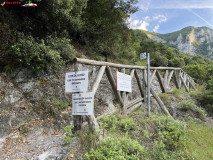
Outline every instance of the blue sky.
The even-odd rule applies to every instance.
[[[134,29],[141,29],[164,34],[164,33],[168,33],[176,31],[188,26],[193,26],[198,27],[205,26],[213,29],[213,0],[139,0],[138,4],[139,10],[135,13],[130,16],[130,27]]]

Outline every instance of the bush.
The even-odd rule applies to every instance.
[[[17,33],[17,41],[10,49],[7,54],[7,58],[9,62],[7,66],[5,66],[6,69],[10,68],[25,67],[30,69],[36,73],[39,73],[46,70],[57,69],[61,68],[61,67],[75,55],[75,53],[74,49],[70,46],[70,42],[68,39],[62,38],[63,39],[48,37],[47,39],[47,43],[46,45],[44,40],[38,40],[34,39],[31,35],[26,35],[22,33]]]
[[[136,125],[136,124],[132,118],[122,117],[120,115],[120,119],[118,119],[115,115],[109,116],[104,115],[103,119],[99,122],[100,126],[105,129],[109,128],[109,129],[113,130],[118,129],[125,132],[129,130],[132,130]]]
[[[146,152],[145,148],[138,143],[138,142],[125,137],[123,138],[118,139],[116,138],[109,138],[105,139],[100,142],[99,143],[97,149],[93,149],[89,152],[85,154],[84,159],[89,160],[93,160],[98,159],[102,160],[107,159],[119,160],[132,159],[139,159],[141,160],[146,159]]]
[[[206,113],[205,112],[203,108],[202,110],[202,108],[197,106],[192,100],[184,100],[182,101],[178,104],[178,108],[182,110],[191,111],[198,114],[202,117],[206,117]]]
[[[165,116],[158,116],[153,119],[158,128],[157,137],[154,142],[154,147],[151,153],[152,157],[152,159],[157,160],[165,160],[170,159],[174,160],[185,159],[185,157],[188,157],[188,154],[186,152],[186,141],[187,143],[186,134],[186,124],[177,120],[172,119],[171,117]]]
[[[74,126],[67,126],[63,128],[63,133],[65,134],[65,138],[64,136],[63,140],[66,145],[68,145],[72,143],[72,139],[74,136],[73,132],[72,134],[72,128],[73,130]]]

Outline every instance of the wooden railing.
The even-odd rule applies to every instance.
[[[90,59],[75,58],[74,63],[75,65],[79,63],[82,64],[96,66],[100,66],[98,74],[93,84],[91,91],[95,94],[98,88],[105,71],[111,86],[114,94],[117,100],[123,108],[123,113],[129,113],[137,107],[139,107],[142,103],[146,101],[146,91],[147,86],[146,71],[147,68],[144,66],[128,65],[111,63],[109,62],[89,60]],[[168,115],[171,116],[164,104],[158,95],[154,90],[154,86],[152,85],[154,77],[156,76],[161,88],[162,92],[165,93],[169,91],[169,87],[173,76],[173,78],[176,88],[180,89],[182,85],[183,85],[188,93],[191,87],[195,89],[195,83],[193,79],[185,72],[181,68],[169,67],[150,67],[150,92],[159,105],[163,112]],[[140,97],[132,101],[128,101],[129,93],[127,92],[123,92],[117,91],[115,81],[112,74],[111,68],[115,68],[120,69],[121,72],[125,73],[125,69],[130,69],[130,75],[132,78],[135,76],[140,93]],[[96,118],[94,116],[87,116],[88,122],[92,128],[92,129],[97,131],[99,128]],[[81,116],[74,116],[74,125],[80,129],[82,124]],[[139,72],[142,72],[142,80],[140,80],[139,76]],[[163,77],[162,75],[163,72]]]

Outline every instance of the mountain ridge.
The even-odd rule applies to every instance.
[[[192,55],[197,55],[212,59],[213,59],[213,30],[207,27],[197,27],[189,26],[177,31],[165,34],[156,33],[150,32],[145,31],[146,35],[151,39],[165,44],[169,46],[177,49],[181,51],[182,52]]]

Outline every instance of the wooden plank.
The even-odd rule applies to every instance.
[[[75,58],[74,57],[73,62],[76,62],[89,65],[104,66],[102,65],[106,66],[118,68],[139,69],[146,69],[146,67],[145,66],[129,65],[119,64],[108,62],[102,61],[98,61],[86,59],[80,58]],[[178,70],[182,68],[168,67],[150,67],[150,69],[167,70],[165,69],[170,70]]]
[[[168,70],[166,70],[164,74],[164,79],[163,80],[165,88],[166,90],[167,88],[168,76]]]
[[[127,105],[127,109],[128,109],[133,106],[140,102],[142,102],[144,98],[140,98],[142,97],[138,98],[132,101]]]
[[[144,94],[145,96],[141,82],[137,73],[137,71],[135,71],[135,75],[139,89],[140,93],[141,93],[141,97],[145,98],[143,97],[145,97]]]
[[[153,88],[151,84],[150,91],[155,99],[156,99],[157,102],[165,114],[172,117],[163,103],[160,98],[156,93]]]
[[[177,89],[181,89],[179,88],[179,84],[178,77],[176,71],[174,71],[174,75],[175,83]]]
[[[106,66],[106,71],[108,79],[111,85],[113,91],[118,101],[121,105],[123,107],[124,104],[121,96],[118,91],[117,91],[115,82],[113,77],[112,74],[111,70],[109,66]]]
[[[93,85],[91,92],[95,92],[93,93],[95,94],[97,90],[101,80],[105,71],[106,67],[107,66],[101,66],[99,70],[99,72]]]
[[[167,92],[166,91],[166,89],[164,85],[163,79],[159,72],[157,70],[156,73],[160,86],[163,93]]]
[[[99,125],[94,115],[90,115],[86,116],[87,118],[88,124],[91,130],[97,133],[99,133],[100,130]],[[94,83],[92,87],[91,92],[95,92],[93,93],[95,94],[97,90],[101,80],[105,71],[106,66],[101,66],[99,70],[98,74]]]
[[[172,76],[174,72],[174,70],[172,70],[169,75],[168,78],[167,86],[169,87]]]
[[[154,90],[152,85],[150,85],[150,92],[153,96],[161,108],[165,114],[172,117],[163,103],[160,98]],[[144,84],[147,85],[147,84],[148,83]]]
[[[181,88],[182,80],[181,82],[181,77],[183,72],[180,70],[178,76],[178,84],[179,88],[178,86],[179,90]]]
[[[155,69],[152,74],[150,80],[150,85],[152,83],[152,79],[153,80],[157,70]]]
[[[183,77],[181,75],[180,77],[182,82],[187,92],[189,92],[189,90],[185,82],[184,81]]]
[[[130,114],[131,113],[135,110],[141,107],[142,103],[143,102],[140,102],[135,105],[129,108],[126,112],[126,114]]]

